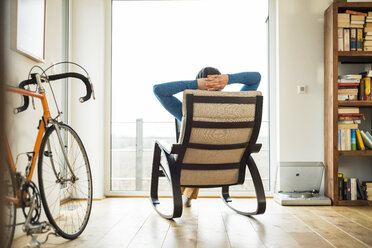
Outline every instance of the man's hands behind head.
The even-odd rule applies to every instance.
[[[222,74],[224,75],[209,75],[208,78],[201,78],[197,80],[198,85],[198,89],[202,90],[217,91],[221,91],[227,85],[228,81],[228,75],[226,74]]]

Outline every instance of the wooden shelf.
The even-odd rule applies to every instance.
[[[348,200],[336,200],[338,201],[334,203],[337,205],[342,206],[372,206],[372,201],[364,200],[352,200],[354,201]]]
[[[338,101],[338,76],[344,73],[357,73],[356,69],[351,70],[347,70],[350,66],[342,64],[361,64],[355,67],[365,68],[364,64],[372,64],[372,51],[338,51],[338,13],[343,13],[347,10],[361,11],[366,13],[372,11],[372,2],[362,2],[364,3],[354,2],[352,3],[347,2],[335,3],[331,4],[324,14],[324,124],[324,149],[325,179],[324,190],[326,195],[331,198],[334,205],[351,206],[355,206],[372,205],[372,201],[361,200],[353,201],[338,201],[338,183],[339,163],[339,158],[344,157],[372,157],[372,150],[360,151],[337,151],[338,143],[338,107],[345,107],[372,108],[372,101]],[[352,170],[354,158],[345,165]],[[365,124],[367,129],[371,121],[369,117]],[[345,177],[354,176],[346,173]],[[366,163],[367,168],[371,166],[370,163]]]
[[[363,150],[359,150],[355,151],[338,151],[339,156],[372,156],[372,150],[368,150],[362,151]]]
[[[339,51],[338,54],[338,58],[339,62],[344,63],[372,63],[372,51]]]
[[[372,107],[372,101],[338,101],[338,106],[345,107]]]

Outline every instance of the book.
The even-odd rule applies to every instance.
[[[356,130],[357,146],[359,150],[365,150],[365,147],[362,139],[361,134],[359,129],[356,129]]]
[[[367,137],[368,137],[369,141],[370,139],[372,143],[372,138],[371,134],[367,131],[365,132]]]
[[[357,189],[357,199],[360,200],[366,200],[365,189],[364,191],[363,187],[358,178],[356,179]]]
[[[372,27],[365,27],[364,29],[364,33],[372,32]]]
[[[338,97],[338,101],[352,101],[357,100],[358,96],[357,98],[357,95],[341,94],[339,92]]]
[[[368,47],[368,46],[372,46],[372,41],[369,40],[368,41],[365,41],[363,43],[363,45]],[[350,47],[351,47],[351,43],[350,43]],[[350,41],[351,42],[351,41]]]
[[[349,21],[347,22],[338,22],[338,28],[350,28],[350,22]]]
[[[356,119],[354,120],[340,120],[339,119],[338,124],[344,125],[345,123],[345,125],[356,124],[361,124],[361,120],[360,119]]]
[[[350,178],[350,187],[351,185],[350,192],[351,196],[350,197],[351,200],[357,200],[357,187],[356,178]]]
[[[358,128],[358,124],[338,124],[338,129],[356,129]]]
[[[347,185],[348,179],[346,178],[344,178],[344,187],[343,185],[344,190],[344,194],[343,199],[346,200],[347,200]]]
[[[350,51],[356,51],[356,28],[351,28],[350,31]],[[369,41],[364,41],[367,42]]]
[[[346,28],[344,28],[344,51],[350,51],[350,29]]]
[[[362,130],[360,130],[360,131],[364,145],[372,149],[372,141],[370,140],[369,139],[365,132]]]
[[[347,151],[351,151],[351,129],[345,129],[345,150]]]
[[[350,178],[347,178],[347,189],[346,196],[346,200],[351,200],[351,182]]]
[[[363,50],[364,48],[364,51],[372,51],[372,46],[364,46]]]
[[[360,80],[362,79],[350,78],[340,78],[339,80],[338,78],[338,82],[339,84],[348,83],[360,83]]]
[[[359,87],[360,83],[338,83],[338,84],[339,89],[346,88],[344,87],[349,88],[353,87],[354,88]]]
[[[346,150],[345,143],[345,129],[340,129],[340,137],[341,135],[340,140],[340,149],[341,151],[345,151]]]
[[[350,28],[364,28],[364,24],[350,24]]]
[[[362,79],[362,75],[358,74],[345,74],[347,75],[341,75],[337,77],[340,79]]]
[[[338,108],[338,114],[354,113],[358,114],[359,112],[359,108],[357,107],[342,107]]]
[[[343,35],[344,31],[343,33],[343,28],[338,28],[338,51],[343,51],[344,49]]]
[[[338,151],[341,151],[341,129],[338,129]]]
[[[357,95],[358,93],[358,88],[344,88],[342,89],[338,89],[338,94],[345,95]]]
[[[350,27],[355,28],[362,28],[358,25],[364,25],[365,22],[363,21],[351,21],[350,23]]]
[[[365,86],[364,79],[361,79],[360,82],[358,90],[358,100],[365,100]]]
[[[344,178],[343,180],[343,175],[342,173],[338,173],[338,200],[344,200],[344,190],[343,186],[344,182],[343,184]]]
[[[362,113],[341,113],[343,114],[338,114],[339,119],[341,117],[362,117],[364,120],[364,114]]]
[[[351,150],[353,151],[357,150],[356,147],[356,131],[357,127],[356,129],[350,129],[351,131]]]
[[[345,11],[347,14],[351,14],[353,16],[362,16],[363,18],[367,16],[367,13],[357,11],[351,10],[347,10]],[[338,15],[340,15],[339,13]]]
[[[342,124],[341,121],[348,121],[353,120],[351,121],[361,120],[362,118],[362,116],[339,116],[338,118],[339,124]],[[353,124],[352,122],[351,124]]]
[[[357,40],[356,38],[357,42],[356,40],[357,51],[363,51],[363,29],[359,28],[357,30]]]
[[[338,94],[338,101],[356,101],[357,99],[357,95],[345,94]]]
[[[362,78],[364,79],[365,89],[365,100],[369,101],[370,99],[371,101],[371,78],[367,77],[364,77],[366,78]]]

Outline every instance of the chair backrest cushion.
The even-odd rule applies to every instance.
[[[185,90],[183,102],[183,118],[179,143],[186,147],[184,154],[180,156],[178,163],[182,166],[181,173],[181,185],[189,185],[187,186],[202,185],[207,186],[236,184],[239,176],[239,168],[238,164],[241,164],[247,145],[250,141],[255,120],[256,106],[256,97],[261,96],[261,92],[255,91],[229,92],[213,91],[191,90]],[[188,100],[192,100],[192,104],[188,103]],[[187,96],[192,94],[192,98]]]

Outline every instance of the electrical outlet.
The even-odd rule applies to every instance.
[[[306,92],[306,88],[308,87],[304,86],[297,86],[297,94],[305,94]]]

